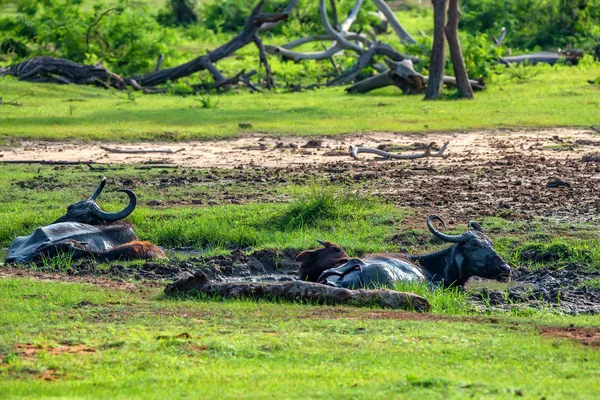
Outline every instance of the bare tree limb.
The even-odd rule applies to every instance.
[[[278,20],[280,21],[273,22],[269,22],[263,23],[260,27],[259,32],[262,32],[270,30],[274,28],[283,22],[283,20]],[[282,12],[284,14],[290,15],[299,2],[299,0],[291,0],[286,7]]]
[[[267,89],[270,89],[274,87],[273,72],[267,58],[264,45],[257,33],[254,37],[254,41],[259,51],[259,57],[260,63],[264,66],[266,74],[265,80]]]
[[[373,0],[373,2],[376,6],[384,15],[387,20],[402,42],[413,44],[417,42],[402,26],[395,16],[393,12],[384,0]]]
[[[376,154],[382,156],[386,159],[416,159],[430,157],[440,157],[445,158],[449,156],[443,154],[448,146],[449,142],[445,142],[438,152],[434,153],[431,153],[431,149],[435,143],[430,143],[424,153],[418,154],[400,154],[392,153],[377,149],[361,147],[358,147],[351,145],[349,149],[349,155],[353,158],[357,160],[359,159],[358,156],[359,153],[365,153]]]
[[[492,38],[494,43],[495,47],[499,47],[504,41],[507,35],[507,31],[505,27],[502,27],[501,29],[501,33],[499,38],[494,37]]]
[[[164,60],[164,55],[160,53],[157,59],[156,68],[155,66],[155,71],[160,71],[162,64]]]
[[[336,0],[330,0],[330,3],[332,10],[333,25],[334,29],[339,30],[340,30],[339,20],[338,17],[338,13],[336,4]]]
[[[264,46],[267,53],[274,55],[280,55],[284,57],[288,58],[294,61],[307,60],[320,60],[327,59],[331,57],[344,49],[337,44],[324,51],[316,52],[307,52],[305,53],[292,51],[281,47],[269,45]]]
[[[207,69],[207,65],[205,57],[213,64],[222,59],[229,56],[239,49],[252,42],[256,33],[266,26],[277,26],[264,24],[280,22],[288,18],[289,13],[274,13],[272,14],[260,13],[265,0],[260,0],[251,13],[246,24],[241,32],[228,42],[205,55],[197,58],[177,67],[170,68],[133,78],[143,86],[154,86],[176,80],[202,70]],[[297,2],[293,0],[290,5]]]
[[[340,27],[341,32],[344,33],[348,33],[349,30],[351,26],[355,21],[358,15],[363,3],[363,0],[356,0],[356,2],[354,6],[348,16],[342,23]]]
[[[302,45],[308,43],[318,41],[335,41],[334,37],[325,33],[324,35],[315,35],[302,38],[294,40],[288,43],[281,46],[280,47],[287,49],[291,49]],[[344,36],[347,40],[360,42],[366,45],[370,45],[371,41],[363,34],[351,33],[345,33]]]
[[[345,49],[352,50],[358,53],[358,54],[362,54],[364,50],[356,44],[348,40],[340,33],[335,30],[331,25],[328,18],[327,13],[325,0],[319,0],[319,10],[321,21],[324,27],[326,32],[333,37],[334,37],[336,42]]]
[[[134,154],[157,153],[161,153],[174,154],[185,150],[185,148],[180,148],[176,150],[168,149],[128,149],[115,148],[101,145],[100,148],[106,151],[111,153],[130,154]]]

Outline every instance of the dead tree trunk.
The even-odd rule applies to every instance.
[[[430,310],[430,304],[426,299],[413,293],[395,291],[386,289],[368,290],[352,290],[334,287],[312,282],[296,281],[281,283],[252,283],[236,282],[219,284],[210,282],[205,274],[200,271],[193,274],[188,273],[182,276],[176,281],[167,285],[164,291],[166,295],[174,295],[188,293],[199,293],[211,296],[218,296],[223,298],[244,299],[268,299],[309,302],[321,304],[344,304],[354,306],[376,306],[386,308],[426,311]]]
[[[445,67],[445,38],[446,0],[432,0],[434,11],[434,35],[430,63],[430,70],[429,81],[426,92],[425,99],[428,100],[433,100],[438,98],[441,92],[443,84],[443,79]]]
[[[449,46],[450,54],[456,80],[456,84],[458,91],[459,97],[473,99],[473,92],[466,69],[458,36],[458,28],[461,15],[459,8],[459,0],[449,0],[448,7],[448,21],[445,27],[445,33]]]

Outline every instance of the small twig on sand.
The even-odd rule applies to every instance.
[[[145,149],[147,150],[141,149],[137,150],[133,149],[125,149],[113,148],[105,146],[100,146],[100,148],[108,152],[114,153],[129,154],[157,153],[163,153],[172,154],[180,152],[185,150],[185,148],[181,148],[176,150],[168,149]]]
[[[358,153],[368,153],[380,155],[386,159],[416,159],[430,157],[440,157],[445,158],[449,156],[443,154],[448,146],[449,142],[445,142],[438,152],[434,153],[431,153],[431,149],[434,143],[430,143],[427,147],[424,153],[416,154],[400,154],[392,153],[377,149],[361,147],[357,147],[353,145],[350,146],[349,151],[349,155],[353,158],[358,160]]]
[[[90,161],[58,161],[36,160],[6,160],[4,161],[0,161],[0,164],[30,164],[51,165],[88,165],[96,162]]]
[[[600,133],[600,128],[598,128],[594,126],[590,126],[590,129],[594,130],[595,132]]]

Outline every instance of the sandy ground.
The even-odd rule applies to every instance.
[[[237,139],[205,142],[113,144],[94,142],[67,142],[21,141],[19,146],[0,148],[0,161],[31,160],[106,163],[153,163],[174,164],[200,168],[252,166],[279,167],[294,165],[338,162],[359,163],[377,156],[360,154],[361,161],[352,160],[347,153],[349,145],[355,145],[375,148],[381,145],[406,147],[416,144],[420,145],[435,142],[439,145],[448,140],[447,159],[438,158],[418,161],[393,161],[401,163],[426,163],[437,166],[461,163],[476,163],[506,155],[542,156],[552,159],[562,159],[578,157],[594,149],[600,149],[600,134],[588,129],[556,128],[533,130],[493,130],[465,132],[404,134],[386,132],[345,136],[305,137],[288,137],[280,138],[259,134],[251,134]],[[135,154],[119,154],[104,150],[100,146],[132,150],[183,150],[173,154],[157,153]],[[320,146],[306,146],[311,141],[319,142]],[[575,141],[587,141],[592,143],[580,145]],[[414,150],[407,153],[419,153],[417,145]]]

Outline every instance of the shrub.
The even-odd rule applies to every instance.
[[[461,4],[463,12],[460,28],[473,35],[484,32],[490,35],[499,35],[502,27],[507,27],[508,35],[505,42],[506,46],[530,50],[537,47],[555,49],[559,47],[565,47],[570,43],[577,47],[588,48],[593,45],[594,38],[600,36],[600,2],[593,0],[522,0],[518,1],[506,0],[463,0]]]

